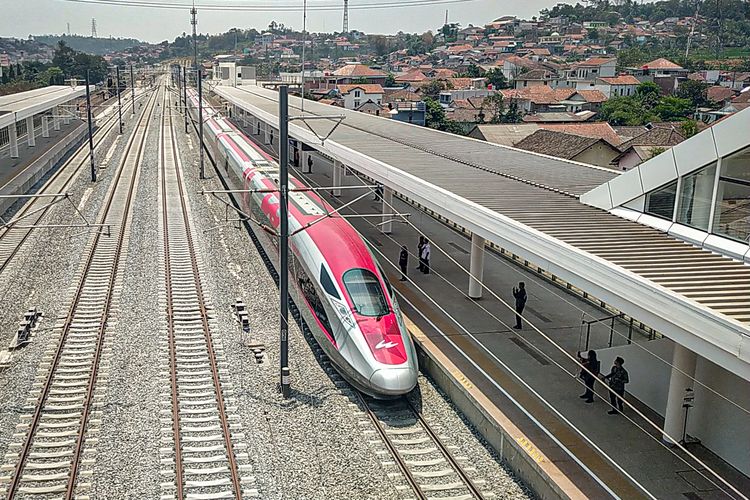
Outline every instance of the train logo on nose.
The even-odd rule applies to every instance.
[[[391,341],[386,342],[382,340],[374,347],[377,349],[382,349],[384,348],[389,349],[397,346],[398,344]]]

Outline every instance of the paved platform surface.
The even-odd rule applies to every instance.
[[[83,121],[74,119],[67,125],[61,123],[60,130],[54,130],[50,124],[50,138],[45,138],[41,137],[41,128],[37,129],[36,142],[36,147],[29,147],[27,141],[26,134],[20,135],[18,144],[19,152],[19,158],[10,158],[9,146],[0,148],[0,189],[9,181],[19,173],[29,166],[53,146],[75,130]]]
[[[470,243],[468,239],[429,216],[393,198],[398,211],[412,213],[411,222],[432,241],[432,274],[425,275],[415,270],[416,256],[410,255],[409,282],[398,282],[397,263],[400,245],[404,244],[415,254],[419,233],[409,225],[393,223],[393,233],[385,236],[374,225],[381,220],[354,218],[350,222],[373,243],[378,259],[390,261],[392,265],[383,264],[394,286],[419,312],[407,304],[401,304],[407,313],[470,377],[472,382],[502,402],[501,395],[493,383],[498,382],[519,400],[563,442],[615,489],[619,487],[623,498],[631,498],[635,491],[625,485],[624,476],[607,463],[537,398],[532,391],[548,402],[657,498],[704,500],[728,497],[707,479],[710,475],[685,463],[680,452],[673,452],[661,445],[659,433],[649,429],[646,433],[624,417],[608,415],[609,403],[599,398],[592,404],[586,404],[578,397],[583,391],[575,366],[557,349],[527,326],[520,333],[512,329],[514,315],[485,291],[485,298],[475,302],[467,297],[468,275],[439,251],[439,246],[464,267],[468,268]],[[566,350],[573,353],[584,347],[585,332],[581,327],[582,318],[589,320],[606,316],[605,312],[498,255],[488,252],[485,257],[484,282],[507,301],[512,302],[511,288],[520,281],[526,282],[529,298],[526,310],[527,317]],[[700,445],[692,445],[689,450],[743,491],[750,491],[750,480]],[[331,186],[333,165],[326,159],[315,155],[312,175],[307,176],[311,185]],[[352,205],[350,213],[369,214],[380,213],[382,205],[370,196]],[[608,341],[609,329],[601,326],[592,336],[592,347],[604,347]],[[344,190],[337,200],[327,196],[334,207],[352,200],[363,192],[358,190]],[[447,338],[472,358],[484,372],[477,369],[450,345]],[[661,418],[646,407],[635,402],[644,413],[661,425]],[[362,181],[354,176],[343,176],[343,185],[360,185]],[[536,437],[542,434],[527,425],[527,431]],[[509,372],[515,372],[530,387],[526,387]],[[647,425],[626,411],[642,428]],[[626,341],[615,333],[615,345]],[[559,452],[553,455],[556,459],[567,460]],[[621,325],[618,330],[622,335],[628,329]],[[631,373],[631,378],[646,375]],[[598,393],[606,397],[603,388]]]

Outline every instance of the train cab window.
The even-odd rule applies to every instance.
[[[354,306],[355,311],[362,316],[381,317],[387,315],[390,311],[379,280],[371,271],[364,269],[349,269],[343,276],[343,282]]]
[[[320,277],[320,281],[324,291],[333,297],[340,300],[340,297],[330,276],[323,264],[321,264]]]

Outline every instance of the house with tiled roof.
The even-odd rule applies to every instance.
[[[643,127],[644,132],[620,144],[620,154],[612,161],[618,170],[628,170],[665,151],[685,140],[685,137],[671,124],[664,124],[655,126]]]
[[[637,88],[642,82],[632,75],[620,75],[612,77],[601,77],[592,82],[576,82],[576,88],[580,90],[596,90],[602,93],[608,98],[627,96],[634,95]]]
[[[573,64],[567,72],[567,76],[570,81],[596,81],[596,79],[603,77],[612,77],[616,76],[616,58],[592,57],[583,61]]]
[[[411,70],[395,75],[395,81],[402,84],[405,83],[421,82],[429,79],[422,71],[418,70]]]
[[[606,122],[560,123],[541,123],[496,124],[477,124],[468,136],[498,144],[508,146],[514,146],[518,142],[540,129],[552,130],[580,136],[603,139],[615,147],[622,143],[620,138],[612,127]]]
[[[363,64],[357,63],[350,63],[336,70],[329,78],[329,83],[340,84],[352,84],[362,81],[373,84],[384,84],[387,76],[383,71],[373,69]]]
[[[526,113],[540,113],[554,111],[575,113],[581,111],[597,111],[607,99],[602,93],[596,90],[579,91],[571,88],[554,88],[544,85],[540,85],[525,88],[500,90],[506,100],[517,100],[520,110]]]
[[[539,69],[534,69],[521,74],[516,77],[513,82],[514,88],[519,89],[526,87],[545,85],[554,88],[562,86],[567,86],[565,78],[556,72],[541,68]]]
[[[516,148],[556,157],[604,167],[611,167],[610,162],[619,155],[619,150],[601,138],[588,137],[551,130],[541,129],[515,144]]]
[[[364,102],[371,101],[380,106],[384,93],[383,87],[379,84],[345,84],[337,86],[338,92],[344,102],[344,108],[357,110]]]

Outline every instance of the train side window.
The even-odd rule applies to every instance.
[[[299,262],[295,258],[295,272],[300,289],[305,299],[317,318],[326,330],[330,336],[334,335],[323,304],[319,297],[314,284],[302,267]]]
[[[321,284],[326,293],[327,293],[333,297],[340,300],[340,297],[331,278],[324,265],[321,264],[320,278]]]
[[[377,263],[377,266],[379,271],[381,275],[381,277],[385,284],[388,294],[389,297],[393,297],[393,291],[390,283],[385,273],[379,263]]]

